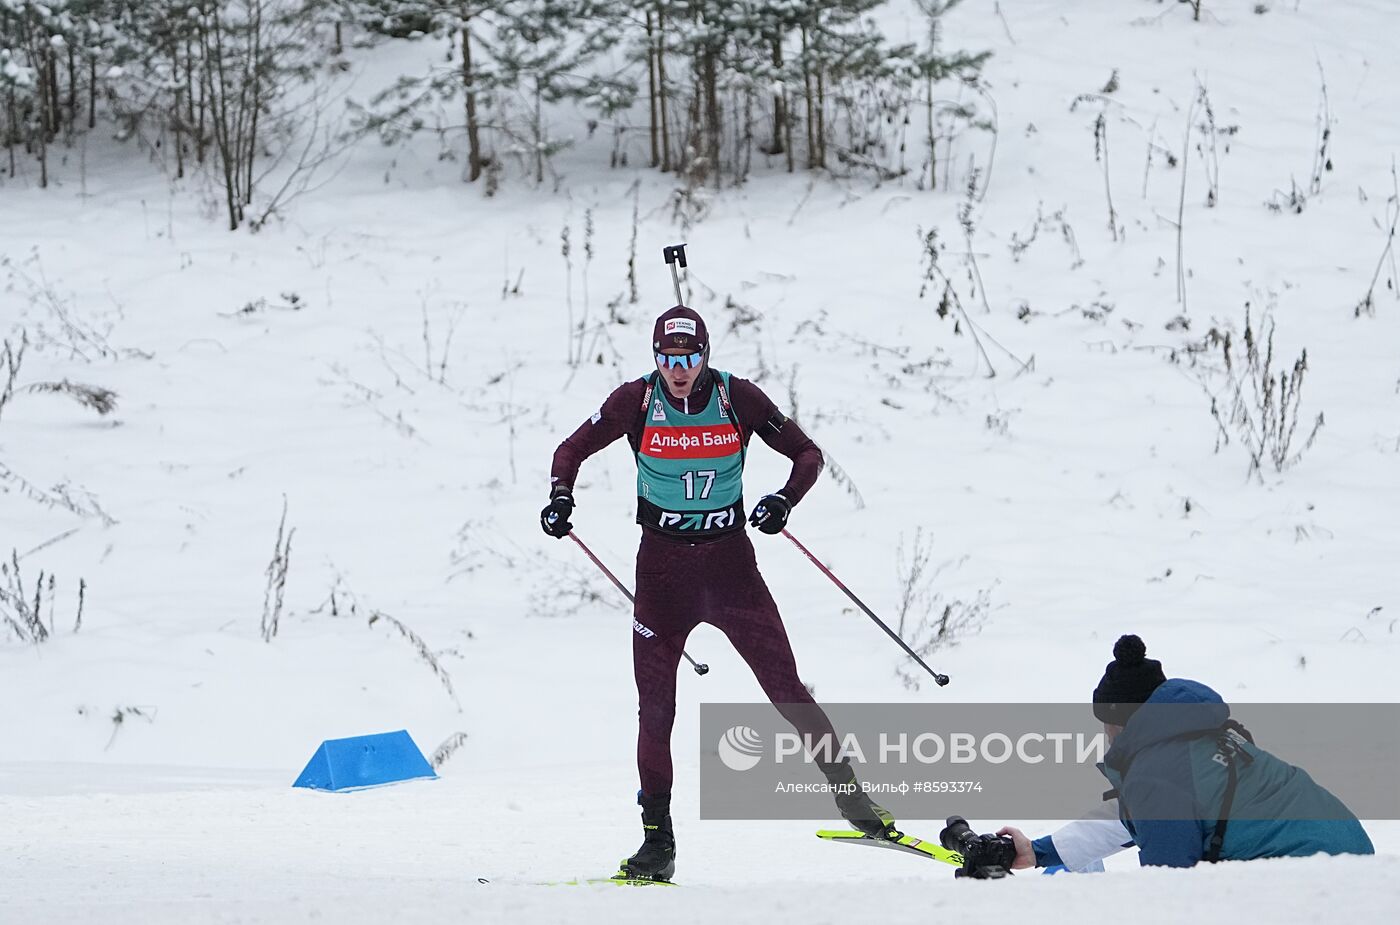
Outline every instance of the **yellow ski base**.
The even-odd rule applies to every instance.
[[[556,881],[539,883],[540,886],[583,886],[608,885],[630,887],[661,886],[677,886],[678,884],[670,881],[654,880],[616,876],[607,878],[579,878],[563,881]]]
[[[660,886],[673,887],[679,885],[671,881],[613,877],[602,881],[589,881],[592,882],[602,882],[622,886]]]
[[[941,846],[901,833],[897,839],[874,838],[856,830],[817,830],[816,835],[823,840],[854,845],[864,845],[901,851],[959,867],[963,866],[964,860],[960,853],[946,849]]]

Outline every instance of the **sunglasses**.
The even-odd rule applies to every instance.
[[[663,369],[676,368],[696,368],[702,364],[704,356],[702,351],[696,353],[677,355],[656,354],[656,361]]]

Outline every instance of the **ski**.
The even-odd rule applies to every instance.
[[[960,853],[946,849],[934,843],[929,842],[898,832],[898,838],[876,838],[854,830],[817,830],[816,835],[821,839],[832,842],[856,845],[864,845],[900,851],[959,867],[963,866],[964,860]]]
[[[630,876],[620,871],[609,878],[598,880],[588,880],[587,883],[608,883],[623,886],[678,886],[673,881]]]
[[[553,882],[545,885],[560,886],[583,886],[608,885],[634,887],[659,886],[678,886],[673,881],[644,877],[630,876],[624,871],[620,871],[610,877],[602,878],[578,878],[571,880]]]
[[[538,881],[523,885],[552,887],[561,886],[588,886],[607,885],[633,887],[658,886],[679,886],[675,882],[669,881],[635,877],[629,877],[620,872],[612,877],[600,878],[577,878],[560,881]],[[477,878],[477,883],[490,885],[493,881],[487,878]],[[510,881],[494,881],[503,883]]]
[[[675,882],[644,878],[628,877],[619,874],[609,878],[584,878],[546,883],[540,885],[557,886],[584,886],[609,885],[631,887],[664,886],[678,886]]]

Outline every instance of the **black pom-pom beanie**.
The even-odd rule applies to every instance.
[[[1093,693],[1094,714],[1101,722],[1123,726],[1140,705],[1145,702],[1165,679],[1160,661],[1146,658],[1146,646],[1137,635],[1123,635],[1113,647],[1114,660],[1107,664],[1104,675]]]

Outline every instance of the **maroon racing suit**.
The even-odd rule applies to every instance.
[[[754,549],[740,521],[740,528],[714,537],[676,537],[644,524],[637,558],[633,661],[639,704],[638,763],[641,791],[649,797],[671,794],[673,775],[670,742],[675,712],[677,670],[688,634],[702,621],[721,629],[753,672],[766,695],[800,734],[814,742],[836,741],[831,724],[799,678],[789,640],[773,599],[757,568]],[[753,434],[794,462],[789,479],[780,491],[794,506],[813,485],[824,463],[819,447],[753,383],[731,376],[728,398],[745,447]],[[571,488],[583,461],[625,435],[635,455],[645,426],[644,400],[649,380],[645,378],[625,383],[608,397],[599,412],[561,443],[552,459],[552,485]],[[676,400],[660,382],[654,388],[674,409],[688,415],[708,406],[717,377],[706,368],[689,396]]]

